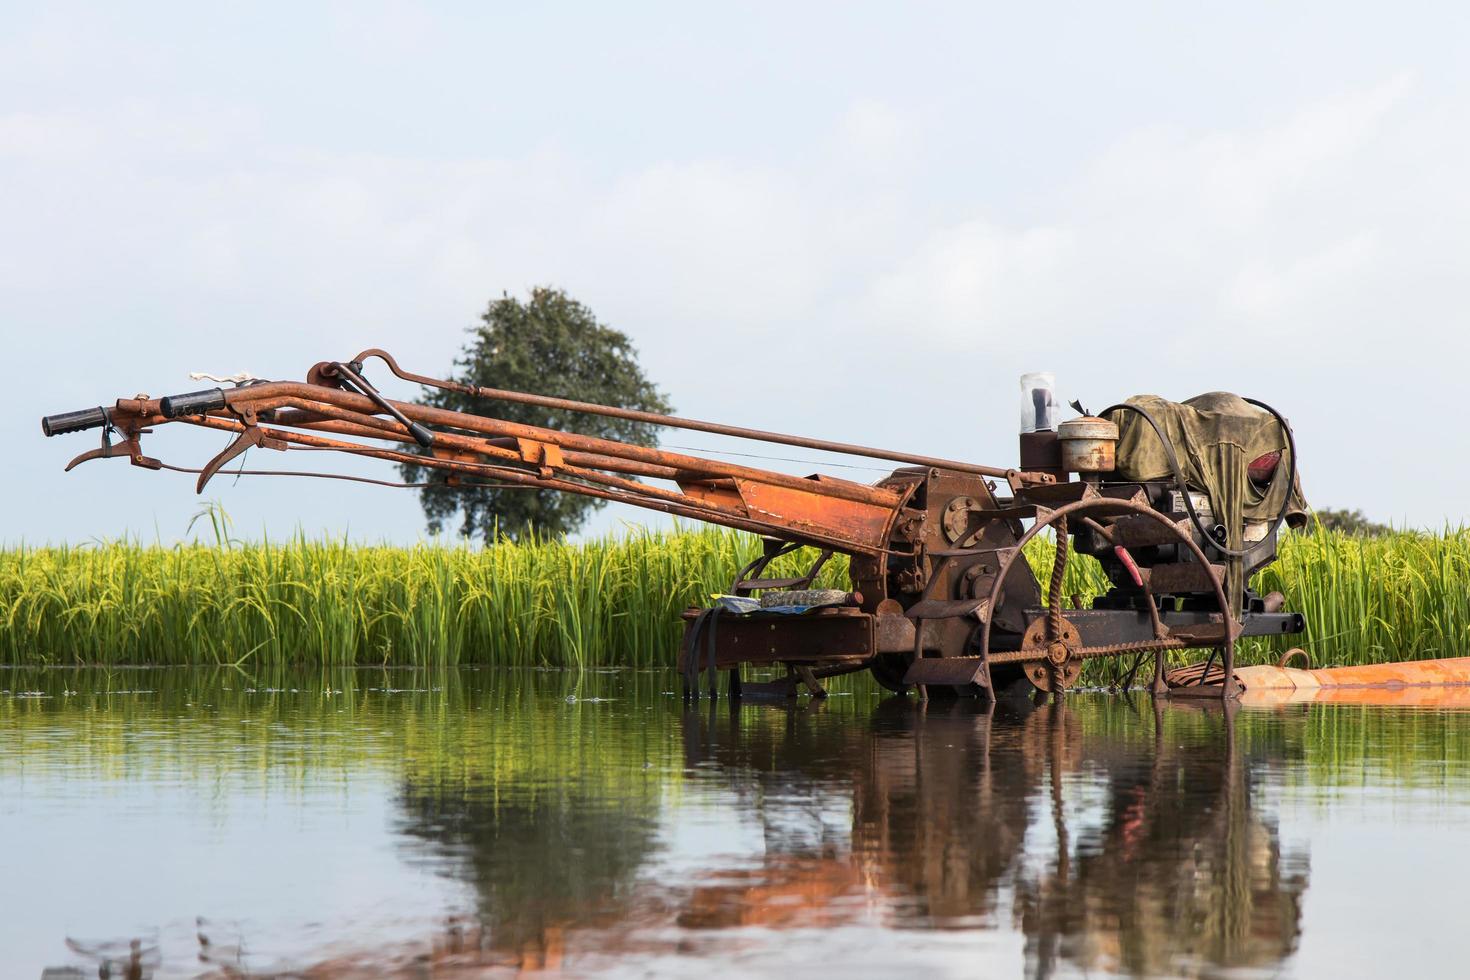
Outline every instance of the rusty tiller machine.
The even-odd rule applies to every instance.
[[[1177,404],[1149,396],[1129,400],[1102,413],[1053,424],[1054,398],[1049,375],[1024,377],[1020,467],[994,467],[616,408],[526,393],[474,387],[406,372],[385,351],[371,349],[346,362],[318,362],[301,382],[245,379],[224,387],[159,398],[142,395],[41,420],[46,436],[100,427],[103,444],[69,463],[122,456],[140,467],[198,474],[197,490],[248,449],[337,452],[429,467],[451,486],[524,487],[588,495],[756,533],[764,538],[763,556],[736,574],[728,593],[711,608],[687,610],[680,660],[688,693],[698,697],[701,677],[728,670],[730,694],[795,693],[800,686],[821,697],[821,678],[865,669],[890,690],[989,695],[1023,683],[1058,694],[1075,683],[1088,658],[1153,655],[1152,690],[1165,692],[1164,656],[1171,649],[1207,649],[1225,671],[1211,690],[1232,697],[1234,644],[1239,636],[1301,633],[1303,617],[1283,610],[1280,594],[1260,597],[1249,589],[1250,575],[1274,559],[1280,526],[1303,518],[1292,435],[1284,418],[1263,403],[1217,393]],[[824,475],[798,476],[385,398],[365,377],[364,363],[377,358],[399,379],[497,402],[517,402],[905,464],[871,486]],[[140,437],[168,422],[233,432],[229,445],[200,469],[173,466],[143,454]],[[1063,575],[1072,550],[1097,557],[1112,586],[1087,608],[1063,595]],[[1056,544],[1046,599],[1021,549],[1049,528]],[[835,553],[848,555],[851,584],[847,591],[811,589],[820,568]],[[803,546],[818,549],[814,562],[797,578],[766,577],[771,560]],[[785,667],[783,681],[741,685],[740,667]],[[363,477],[284,470],[229,469],[231,474]]]

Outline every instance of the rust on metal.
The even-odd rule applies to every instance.
[[[348,360],[320,360],[298,381],[253,381],[164,397],[135,396],[41,420],[46,436],[101,428],[102,446],[76,456],[67,469],[96,459],[125,458],[134,466],[195,474],[201,492],[216,474],[287,475],[408,486],[354,475],[283,468],[244,469],[239,464],[249,448],[344,455],[419,467],[450,488],[519,488],[573,493],[754,533],[764,540],[762,556],[736,573],[727,592],[789,606],[800,613],[688,611],[680,659],[688,691],[726,672],[732,695],[763,690],[820,695],[822,679],[864,668],[894,691],[950,689],[993,696],[1015,683],[1058,694],[1077,684],[1084,660],[1111,657],[1154,657],[1156,693],[1164,690],[1163,654],[1189,646],[1218,651],[1219,695],[1234,694],[1234,643],[1239,636],[1301,632],[1301,616],[1283,611],[1279,594],[1232,607],[1224,591],[1224,549],[1201,534],[1190,514],[1174,513],[1170,485],[1113,479],[1116,426],[1090,416],[1022,436],[1020,467],[994,466],[601,405],[544,395],[478,387],[405,371],[390,354],[373,347]],[[902,464],[872,485],[822,474],[803,476],[498,418],[495,403],[526,404]],[[229,445],[203,464],[181,467],[144,454],[143,438],[171,423],[227,433]],[[380,359],[397,379],[483,400],[486,410],[460,411],[387,398],[369,378],[364,363]],[[1114,586],[1088,610],[1062,603],[1063,580],[1073,550],[1097,557]],[[818,573],[833,554],[847,555],[850,587],[829,603],[799,612]],[[1046,592],[1021,554],[1027,544],[1050,530],[1055,549]],[[804,545],[818,552],[801,576],[772,577],[770,563]],[[786,680],[759,684],[740,680],[741,666],[785,668]],[[1274,538],[1250,553],[1265,563],[1274,553]],[[1207,680],[1207,666],[1190,687]]]
[[[1117,425],[1105,419],[1088,416],[1084,416],[1061,423],[1057,429],[1057,439],[1060,446],[1061,467],[1065,472],[1088,473],[1111,473],[1116,467],[1115,451],[1119,436]]]
[[[774,613],[721,618],[713,628],[716,670],[724,670],[738,665],[803,664],[839,661],[866,661],[875,653],[874,618],[855,609],[836,608],[799,616]],[[702,644],[694,651],[701,669],[707,667],[707,647]],[[681,659],[679,666],[681,670],[689,665]],[[686,618],[692,620],[693,616],[686,612]]]
[[[369,358],[380,358],[398,378],[419,384],[488,399],[531,404],[543,407],[581,412],[671,427],[849,455],[934,467],[992,477],[1006,477],[1012,470],[958,461],[729,425],[529,393],[475,386],[414,374],[401,369],[394,358],[385,351],[374,348],[359,353],[353,361],[362,362]],[[1051,483],[1056,478],[1051,474],[1024,474],[1026,482]]]
[[[903,679],[904,684],[961,688],[984,683],[983,665],[977,658],[959,657],[924,657],[915,660],[911,663]]]

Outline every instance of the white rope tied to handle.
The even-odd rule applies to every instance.
[[[264,380],[248,372],[241,372],[227,376],[218,376],[204,372],[192,372],[188,375],[191,380],[202,381],[210,381],[220,384],[228,382],[238,386],[251,382]]]

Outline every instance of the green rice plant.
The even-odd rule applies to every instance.
[[[552,538],[481,546],[426,543],[403,548],[294,537],[250,545],[228,538],[228,525],[214,519],[214,544],[145,545],[132,541],[0,551],[0,664],[195,665],[448,666],[457,664],[550,667],[664,667],[672,663],[680,634],[680,612],[726,590],[735,572],[760,553],[758,538],[722,528],[628,529],[625,533],[578,542]],[[1279,559],[1254,580],[1259,592],[1279,589],[1308,618],[1307,636],[1242,642],[1242,660],[1273,658],[1288,646],[1304,646],[1318,666],[1470,654],[1470,528],[1449,528],[1438,534],[1403,532],[1377,538],[1349,537],[1319,529],[1285,537]],[[1071,557],[1063,592],[1086,601],[1108,588],[1099,564],[1086,556]],[[1038,538],[1025,554],[1043,583],[1049,578],[1052,544]],[[820,573],[818,587],[846,587],[846,560],[837,555]],[[796,575],[815,555],[809,550],[780,558],[771,573]]]
[[[727,589],[733,572],[760,552],[755,537],[721,529],[644,531],[578,543],[547,539],[482,547],[424,544],[403,548],[293,538],[250,545],[234,541],[216,524],[216,543],[159,547],[125,540],[84,547],[17,548],[0,553],[0,664],[384,665],[445,666],[461,663],[559,667],[666,666],[679,639],[679,612]],[[823,573],[823,585],[845,580],[845,563],[835,559]],[[809,555],[783,557],[775,574],[792,574]]]
[[[1400,660],[1470,655],[1470,528],[1446,528],[1441,533],[1403,532],[1377,537],[1347,536],[1320,528],[1289,537],[1279,559],[1257,578],[1260,591],[1280,590],[1308,619],[1307,641],[1278,639],[1257,646],[1264,654],[1297,645],[1307,648],[1316,665],[1347,665]]]

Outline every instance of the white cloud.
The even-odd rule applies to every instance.
[[[895,269],[874,281],[866,307],[880,330],[895,328],[923,332],[947,343],[959,340],[971,348],[1008,342],[1028,343],[1024,330],[1048,323],[1068,308],[1067,291],[1059,287],[1075,259],[1076,234],[1068,228],[1035,227],[1011,232],[978,219],[929,234]]]
[[[622,179],[584,204],[589,210],[586,239],[575,251],[599,288],[633,294],[640,308],[658,318],[697,329],[702,322],[740,323],[756,333],[771,327],[770,311],[792,312],[809,308],[818,287],[836,272],[829,261],[829,243],[797,179],[762,168],[743,168],[712,162],[660,164]]]
[[[1377,174],[1385,128],[1410,87],[1397,78],[1353,96],[1334,99],[1255,129],[1126,135],[1053,194],[1054,203],[1031,222],[1005,224],[975,207],[936,223],[906,209],[882,176],[847,173],[839,186],[831,178],[854,151],[881,158],[917,141],[893,105],[861,99],[835,120],[835,156],[781,168],[712,160],[667,161],[603,178],[554,150],[498,159],[424,159],[263,146],[251,112],[133,107],[119,115],[15,114],[0,118],[0,153],[9,154],[15,224],[53,232],[9,245],[4,256],[10,283],[61,289],[83,259],[93,279],[119,288],[167,290],[180,280],[223,291],[271,290],[352,312],[361,306],[407,313],[431,283],[443,304],[473,311],[488,292],[546,281],[580,282],[650,323],[658,337],[702,323],[760,334],[835,315],[872,338],[913,329],[976,349],[1043,327],[1063,338],[1080,338],[1101,323],[1129,321],[1169,297],[1181,316],[1247,323],[1292,314],[1311,331],[1313,303],[1361,279],[1388,244],[1380,228],[1356,225],[1341,191]]]
[[[897,106],[879,99],[860,99],[852,102],[837,122],[837,145],[840,158],[849,165],[882,173],[912,160],[918,140],[917,120],[905,115]]]
[[[637,340],[652,371],[691,412],[949,454],[957,444],[995,462],[1010,459],[1011,375],[1035,366],[1058,367],[1106,398],[1148,388],[1179,396],[1222,386],[1301,384],[1302,402],[1323,389],[1289,363],[1350,335],[1369,351],[1347,370],[1371,371],[1374,350],[1410,337],[1420,346],[1465,351],[1460,326],[1470,200],[1459,177],[1470,162],[1465,139],[1427,122],[1444,108],[1421,103],[1408,79],[1396,77],[1247,126],[1137,129],[1066,170],[1030,207],[1005,206],[999,186],[936,212],[912,163],[934,153],[926,110],[888,100],[853,99],[782,161],[700,156],[602,166],[549,143],[498,155],[385,154],[289,144],[272,137],[257,107],[127,100],[112,109],[14,111],[0,117],[0,183],[7,188],[0,268],[13,322],[39,318],[112,346],[119,311],[143,311],[147,344],[123,344],[72,379],[88,392],[168,371],[303,368],[298,362],[372,344],[413,349],[409,362],[429,369],[449,363],[463,327],[495,293],[548,282],[564,285]],[[916,427],[913,409],[870,411],[917,377],[965,383],[965,411],[937,410]],[[38,366],[72,354],[33,334],[24,341]]]
[[[1380,135],[1391,114],[1411,90],[1410,78],[1401,75],[1369,88],[1320,102],[1254,126],[1199,131],[1151,128],[1121,137],[1088,171],[1082,187],[1087,198],[1126,225],[1130,213],[1206,233],[1248,235],[1280,215],[1279,208],[1301,194],[1312,198],[1314,185],[1337,190],[1338,180]]]
[[[1352,285],[1371,275],[1373,263],[1382,255],[1374,236],[1366,231],[1330,243],[1319,251],[1294,258],[1286,264],[1253,261],[1241,268],[1225,294],[1230,306],[1244,322],[1263,322],[1277,327],[1291,318],[1309,320],[1320,311],[1325,297],[1352,291]]]
[[[930,229],[873,282],[869,295],[873,331],[911,330],[918,324],[974,351],[1030,343],[1040,328],[1055,344],[1086,343],[1099,329],[1136,331],[1138,335],[1196,329],[1231,331],[1241,342],[1224,347],[1223,358],[1248,358],[1247,344],[1279,338],[1303,350],[1353,324],[1353,308],[1341,300],[1404,288],[1382,264],[1390,247],[1412,245],[1403,237],[1432,213],[1441,218],[1447,201],[1436,186],[1410,193],[1408,206],[1421,212],[1385,215],[1360,206],[1374,188],[1413,177],[1391,172],[1395,163],[1417,151],[1401,143],[1406,122],[1398,117],[1412,88],[1398,76],[1378,86],[1311,106],[1259,127],[1192,133],[1152,130],[1123,136],[1055,193],[1056,204],[1033,223],[1004,227],[982,215],[959,215],[943,227]]]
[[[0,117],[0,159],[17,159],[40,162],[63,161],[93,152],[97,146],[95,127],[77,118],[28,112],[13,112]]]

